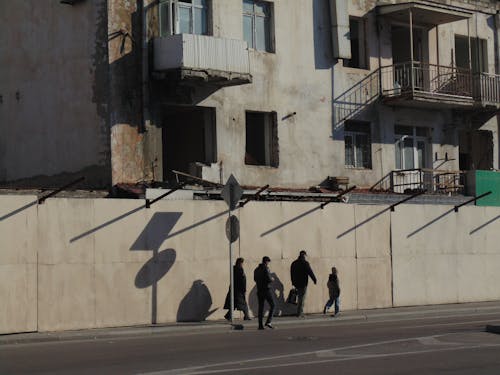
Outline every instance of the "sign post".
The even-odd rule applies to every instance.
[[[233,324],[234,300],[234,283],[233,264],[232,243],[236,241],[239,237],[239,222],[237,217],[230,214],[236,207],[243,193],[243,190],[234,176],[232,174],[229,178],[221,191],[221,195],[229,207],[229,215],[226,224],[226,235],[229,241],[229,257],[230,279],[230,316],[231,324]]]

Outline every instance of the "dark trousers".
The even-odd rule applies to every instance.
[[[306,286],[302,288],[296,288],[297,290],[298,299],[297,310],[297,316],[301,316],[303,315],[303,311],[305,299],[306,298],[307,286]]]
[[[265,289],[267,290],[258,291],[257,293],[258,299],[258,315],[259,327],[262,328],[263,326],[264,304],[265,301],[267,301],[270,307],[266,323],[271,323],[274,311],[275,305],[271,292],[269,289]]]
[[[240,306],[235,306],[235,310],[239,310],[243,312],[244,315],[244,319],[250,319],[248,306],[245,300],[241,301],[240,302]],[[230,307],[224,317],[229,320],[230,318]]]

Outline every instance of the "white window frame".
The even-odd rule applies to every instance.
[[[410,136],[409,134],[405,135],[395,133],[395,148],[399,148],[400,160],[400,164],[401,168],[398,170],[417,169],[428,168],[429,158],[429,147],[431,146],[429,141],[429,137],[423,136],[417,136],[417,127],[413,126],[399,125],[397,126],[404,126],[412,129],[412,133]],[[413,158],[413,166],[407,166],[406,161],[404,155],[404,140],[408,139],[412,139]],[[418,143],[419,141],[424,143],[423,158],[423,165],[419,165],[418,150]],[[397,154],[395,149],[395,160]],[[397,169],[397,162],[396,167]]]
[[[180,34],[179,8],[189,9],[190,13],[190,17],[189,34],[208,35],[210,34],[210,26],[209,22],[210,8],[210,0],[206,0],[205,5],[197,5],[192,2],[190,3],[178,0],[161,0],[159,5],[160,37]],[[205,9],[205,16],[206,30],[201,32],[195,33],[194,27],[195,23],[194,21],[195,9]],[[166,19],[164,19],[165,15],[161,7],[167,7]]]
[[[243,17],[251,17],[252,21],[252,40],[247,47],[257,50],[267,52],[274,52],[274,22],[273,24],[274,14],[273,3],[267,1],[253,0],[248,0],[253,2],[253,11],[251,12],[245,10],[243,5]],[[256,43],[257,37],[256,39],[257,34],[256,27],[257,24],[256,19],[261,18],[267,19],[268,25],[268,33],[267,37],[269,40],[269,44],[268,49],[262,50],[257,49]],[[258,11],[256,7],[259,4],[265,4],[268,10],[268,14]],[[244,25],[243,28],[243,39],[245,39],[244,30]],[[241,3],[243,4],[245,0]],[[266,33],[266,30],[263,31]]]

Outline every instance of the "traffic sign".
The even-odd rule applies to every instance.
[[[240,225],[239,221],[237,217],[233,215],[232,215],[227,219],[226,224],[226,235],[228,239],[231,243],[235,242],[239,237],[240,229]]]
[[[221,195],[226,203],[229,205],[230,210],[234,210],[236,207],[243,193],[243,190],[238,182],[235,177],[231,173],[231,175],[224,186],[221,192]]]

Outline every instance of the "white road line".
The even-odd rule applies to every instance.
[[[222,362],[213,364],[174,369],[154,372],[143,373],[139,375],[165,375],[182,374],[189,375],[194,374],[215,373],[235,371],[235,367],[229,370],[208,370],[209,368],[218,367],[239,365],[270,361],[274,361],[282,359],[288,359],[306,356],[315,355],[319,358],[327,356],[339,351],[364,348],[383,345],[412,341],[428,340],[446,336],[447,334],[437,335],[413,337],[401,339],[380,341],[371,343],[319,350],[272,356],[235,361]],[[333,361],[348,360],[355,358],[374,358],[378,356],[387,356],[400,355],[405,353],[391,354],[375,355],[365,355],[343,358],[314,361],[309,362],[310,363],[320,363]],[[414,352],[407,352],[408,354],[441,351],[445,349],[434,349],[434,350]],[[448,350],[457,350],[461,348],[474,348],[474,346],[465,346],[461,347],[445,348]],[[476,347],[500,346],[500,344],[484,345]],[[289,366],[290,364],[273,365],[279,367]],[[255,369],[274,367],[262,366],[264,367],[257,366]],[[243,369],[254,369],[254,367]],[[299,362],[302,363],[308,363],[308,362]]]
[[[244,371],[260,370],[269,369],[289,367],[294,366],[294,367],[301,366],[322,364],[327,363],[351,361],[353,360],[376,359],[412,355],[431,353],[476,349],[485,348],[500,347],[500,344],[488,344],[486,345],[482,345],[466,346],[418,351],[410,351],[398,353],[379,354],[354,356],[342,358],[338,358],[326,360],[316,360],[310,361],[271,365],[265,365],[249,367],[238,367],[216,370],[199,370],[192,372],[156,372],[155,375],[167,375],[174,374],[193,375],[210,374],[233,373]]]

